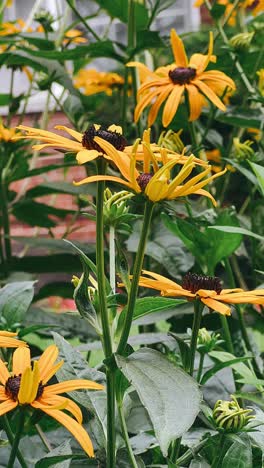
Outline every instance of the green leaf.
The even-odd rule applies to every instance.
[[[117,18],[124,23],[127,24],[129,20],[128,16],[129,12],[128,5],[128,0],[95,0],[98,5],[102,8],[107,11],[110,17]],[[134,18],[135,20],[135,24],[136,30],[143,29],[147,27],[148,21],[148,12],[146,8],[143,4],[144,3],[134,2],[135,14]]]
[[[46,456],[41,458],[35,465],[35,468],[48,468],[49,466],[53,466],[57,464],[56,468],[69,468],[70,464],[69,460],[73,458],[73,456],[70,444],[70,440],[67,440],[61,444],[57,447],[49,452]]]
[[[222,351],[212,351],[208,353],[209,357],[213,359],[222,363],[235,359],[236,357],[230,353]],[[235,371],[243,377],[251,379],[255,376],[254,375],[250,369],[243,362],[240,362],[230,365]]]
[[[176,334],[171,332],[169,332],[169,335],[173,337],[177,342],[180,351],[182,362],[184,369],[189,369],[190,363],[190,348],[188,344],[180,337]]]
[[[178,437],[179,437],[191,427],[199,411],[201,399],[201,396],[197,382],[182,370],[173,365],[165,356],[157,351],[143,347],[126,358],[121,356],[116,356],[117,365],[136,390],[142,403],[147,410],[153,425],[155,433],[160,445],[163,456],[167,455],[169,444]]]
[[[41,238],[34,238],[19,236],[11,236],[12,240],[34,248],[40,249],[44,249],[44,251],[55,252],[64,252],[77,254],[79,249],[87,254],[91,255],[95,254],[95,246],[92,244],[83,244],[77,241],[73,244],[65,239]],[[75,249],[72,248],[74,245]]]
[[[235,441],[227,451],[223,459],[222,464],[222,468],[253,468],[252,459],[252,450],[249,438],[247,434],[244,434],[239,437],[236,437]]]
[[[140,298],[136,300],[136,302],[133,316],[133,320],[135,320],[152,313],[170,310],[170,309],[174,309],[178,306],[186,302],[185,300],[180,300],[161,297],[143,297],[145,298]],[[125,306],[121,313],[118,316],[118,322],[116,332],[116,337],[118,337],[122,331],[126,315],[127,310],[127,306]]]
[[[229,109],[224,113],[218,112],[216,116],[216,120],[224,123],[238,127],[249,128],[249,127],[261,129],[264,123],[264,115],[256,109],[249,109],[248,107],[244,109],[240,108],[233,107]]]
[[[228,158],[224,158],[224,160],[228,162],[242,174],[252,183],[255,185],[257,184],[257,180],[256,178],[252,173],[252,172],[247,169],[242,165],[232,159]]]
[[[190,465],[189,464],[189,468],[210,468],[210,466],[205,459],[206,458],[201,458],[199,455],[199,458],[197,458],[193,459]]]
[[[211,229],[221,231],[226,233],[235,234],[239,234],[248,236],[253,237],[259,240],[263,241],[264,239],[264,237],[254,233],[254,232],[248,230],[240,227],[226,226],[219,226],[215,225],[217,226],[209,226],[208,229]]]
[[[140,51],[152,48],[164,48],[165,44],[160,35],[158,31],[142,30],[141,30],[137,32],[136,50],[132,50],[134,55]]]
[[[76,306],[82,318],[86,319],[100,334],[101,328],[98,322],[96,311],[89,297],[88,290],[90,269],[85,262],[81,257],[82,264],[83,268],[83,273],[79,281],[77,286],[74,291],[74,298]]]
[[[264,196],[264,167],[250,161],[248,161],[255,174],[257,178],[259,189],[260,193]]]
[[[210,14],[214,20],[217,20],[221,18],[225,12],[226,6],[224,5],[218,4],[214,4],[210,10]]]
[[[25,196],[31,198],[37,197],[53,193],[63,193],[67,194],[76,195],[76,196],[86,194],[95,195],[95,184],[88,184],[82,187],[74,186],[71,182],[57,181],[55,182],[44,182],[37,186],[33,187],[26,192]]]
[[[237,358],[231,359],[229,361],[221,362],[217,364],[204,373],[202,378],[201,380],[201,384],[203,385],[212,377],[219,371],[223,369],[223,368],[230,367],[235,369],[236,367],[235,365],[241,362],[247,361],[252,358],[248,357],[241,357]]]
[[[23,199],[23,200],[15,204],[13,208],[13,213],[15,217],[21,221],[26,223],[32,226],[37,226],[49,228],[55,227],[57,223],[48,217],[51,216],[55,216],[63,219],[69,214],[74,214],[74,210],[69,210],[56,208],[52,206],[37,202],[31,199]]]
[[[7,323],[11,325],[14,323],[22,321],[32,301],[34,294],[34,281],[26,281],[24,282],[18,282],[10,283],[3,287],[0,291],[0,316],[2,316],[6,319]]]

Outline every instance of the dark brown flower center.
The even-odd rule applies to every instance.
[[[95,142],[94,139],[97,136],[103,139],[113,145],[118,151],[123,151],[127,143],[127,142],[123,135],[115,131],[111,131],[107,129],[100,127],[98,130],[94,125],[90,125],[83,135],[82,142],[83,147],[90,150],[96,150],[104,154],[105,154],[104,150],[100,146],[100,145]]]
[[[259,4],[259,0],[255,0],[251,3],[252,4],[247,6],[247,10],[252,10],[258,6]]]
[[[179,67],[169,71],[169,76],[171,80],[174,84],[179,84],[181,85],[190,83],[190,82],[196,75],[196,71],[194,68],[188,67]]]
[[[146,188],[146,187],[153,176],[153,174],[147,173],[143,173],[139,175],[137,179],[136,179],[139,186],[142,192],[144,192]]]
[[[218,294],[220,294],[222,290],[221,279],[218,277],[207,276],[199,275],[195,273],[191,273],[189,272],[184,276],[182,284],[182,287],[187,290],[194,294],[199,290],[202,289],[209,290],[213,290]]]
[[[21,381],[21,374],[17,375],[19,376],[9,377],[6,382],[5,387],[5,391],[7,395],[15,401],[19,400],[18,399],[18,395],[20,387]],[[44,386],[41,382],[39,384],[37,393],[36,398],[37,400],[43,394]]]

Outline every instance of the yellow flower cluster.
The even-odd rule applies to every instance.
[[[124,85],[124,81],[123,77],[116,73],[100,72],[95,69],[82,69],[76,74],[74,83],[75,87],[81,89],[85,95],[90,95],[98,93],[104,92],[108,95],[112,95],[113,90]]]

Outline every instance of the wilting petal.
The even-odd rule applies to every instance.
[[[10,399],[7,399],[9,400],[2,402],[4,403],[0,403],[0,416],[1,416],[12,410],[17,406],[18,406],[18,402]]]
[[[171,32],[170,36],[171,40],[171,44],[175,61],[177,67],[184,67],[184,68],[188,67],[188,60],[186,55],[184,46],[182,41],[179,37],[174,29],[172,29]]]
[[[76,156],[76,161],[77,159],[78,164],[84,164],[91,161],[95,159],[99,156],[100,153],[99,152],[95,150],[90,150],[84,149],[80,151],[79,151]]]
[[[44,412],[56,420],[66,428],[75,438],[79,443],[83,449],[90,457],[94,457],[94,452],[93,448],[92,443],[87,433],[83,427],[79,423],[69,416],[61,411],[57,410],[50,410],[46,408],[42,408]]]
[[[38,405],[34,407],[37,407],[43,410],[43,408],[47,407],[49,409],[65,409],[71,413],[75,418],[80,425],[82,422],[82,413],[78,405],[73,401],[68,398],[57,395],[51,394],[53,395],[47,395],[45,391],[47,389],[44,389],[44,393],[38,401]]]
[[[31,368],[31,359],[30,352],[29,348],[23,347],[19,347],[21,348],[16,349],[13,354],[13,363],[12,370],[14,375],[24,374],[23,373],[26,368]]]
[[[77,186],[82,185],[88,183],[98,182],[103,181],[112,181],[118,183],[120,183],[130,188],[133,188],[131,184],[128,182],[118,177],[110,176],[90,176],[78,182],[72,182]]]
[[[202,297],[201,296],[201,301],[210,308],[217,312],[218,312],[223,315],[231,315],[231,312],[230,307],[227,306],[216,300],[209,297],[206,298]],[[199,295],[199,290],[198,293]]]
[[[184,91],[185,87],[180,85],[175,85],[174,89],[173,90],[168,98],[166,103],[164,107],[162,121],[163,126],[166,127],[169,125],[175,115],[179,105],[180,101],[181,98]]]

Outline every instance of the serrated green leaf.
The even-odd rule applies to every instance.
[[[116,361],[119,368],[136,390],[142,403],[147,410],[153,425],[156,436],[160,444],[161,450],[164,456],[166,456],[171,442],[181,435],[191,427],[199,411],[201,400],[201,396],[197,382],[182,370],[173,365],[165,356],[157,351],[143,347],[126,358],[121,356],[116,356]]]

